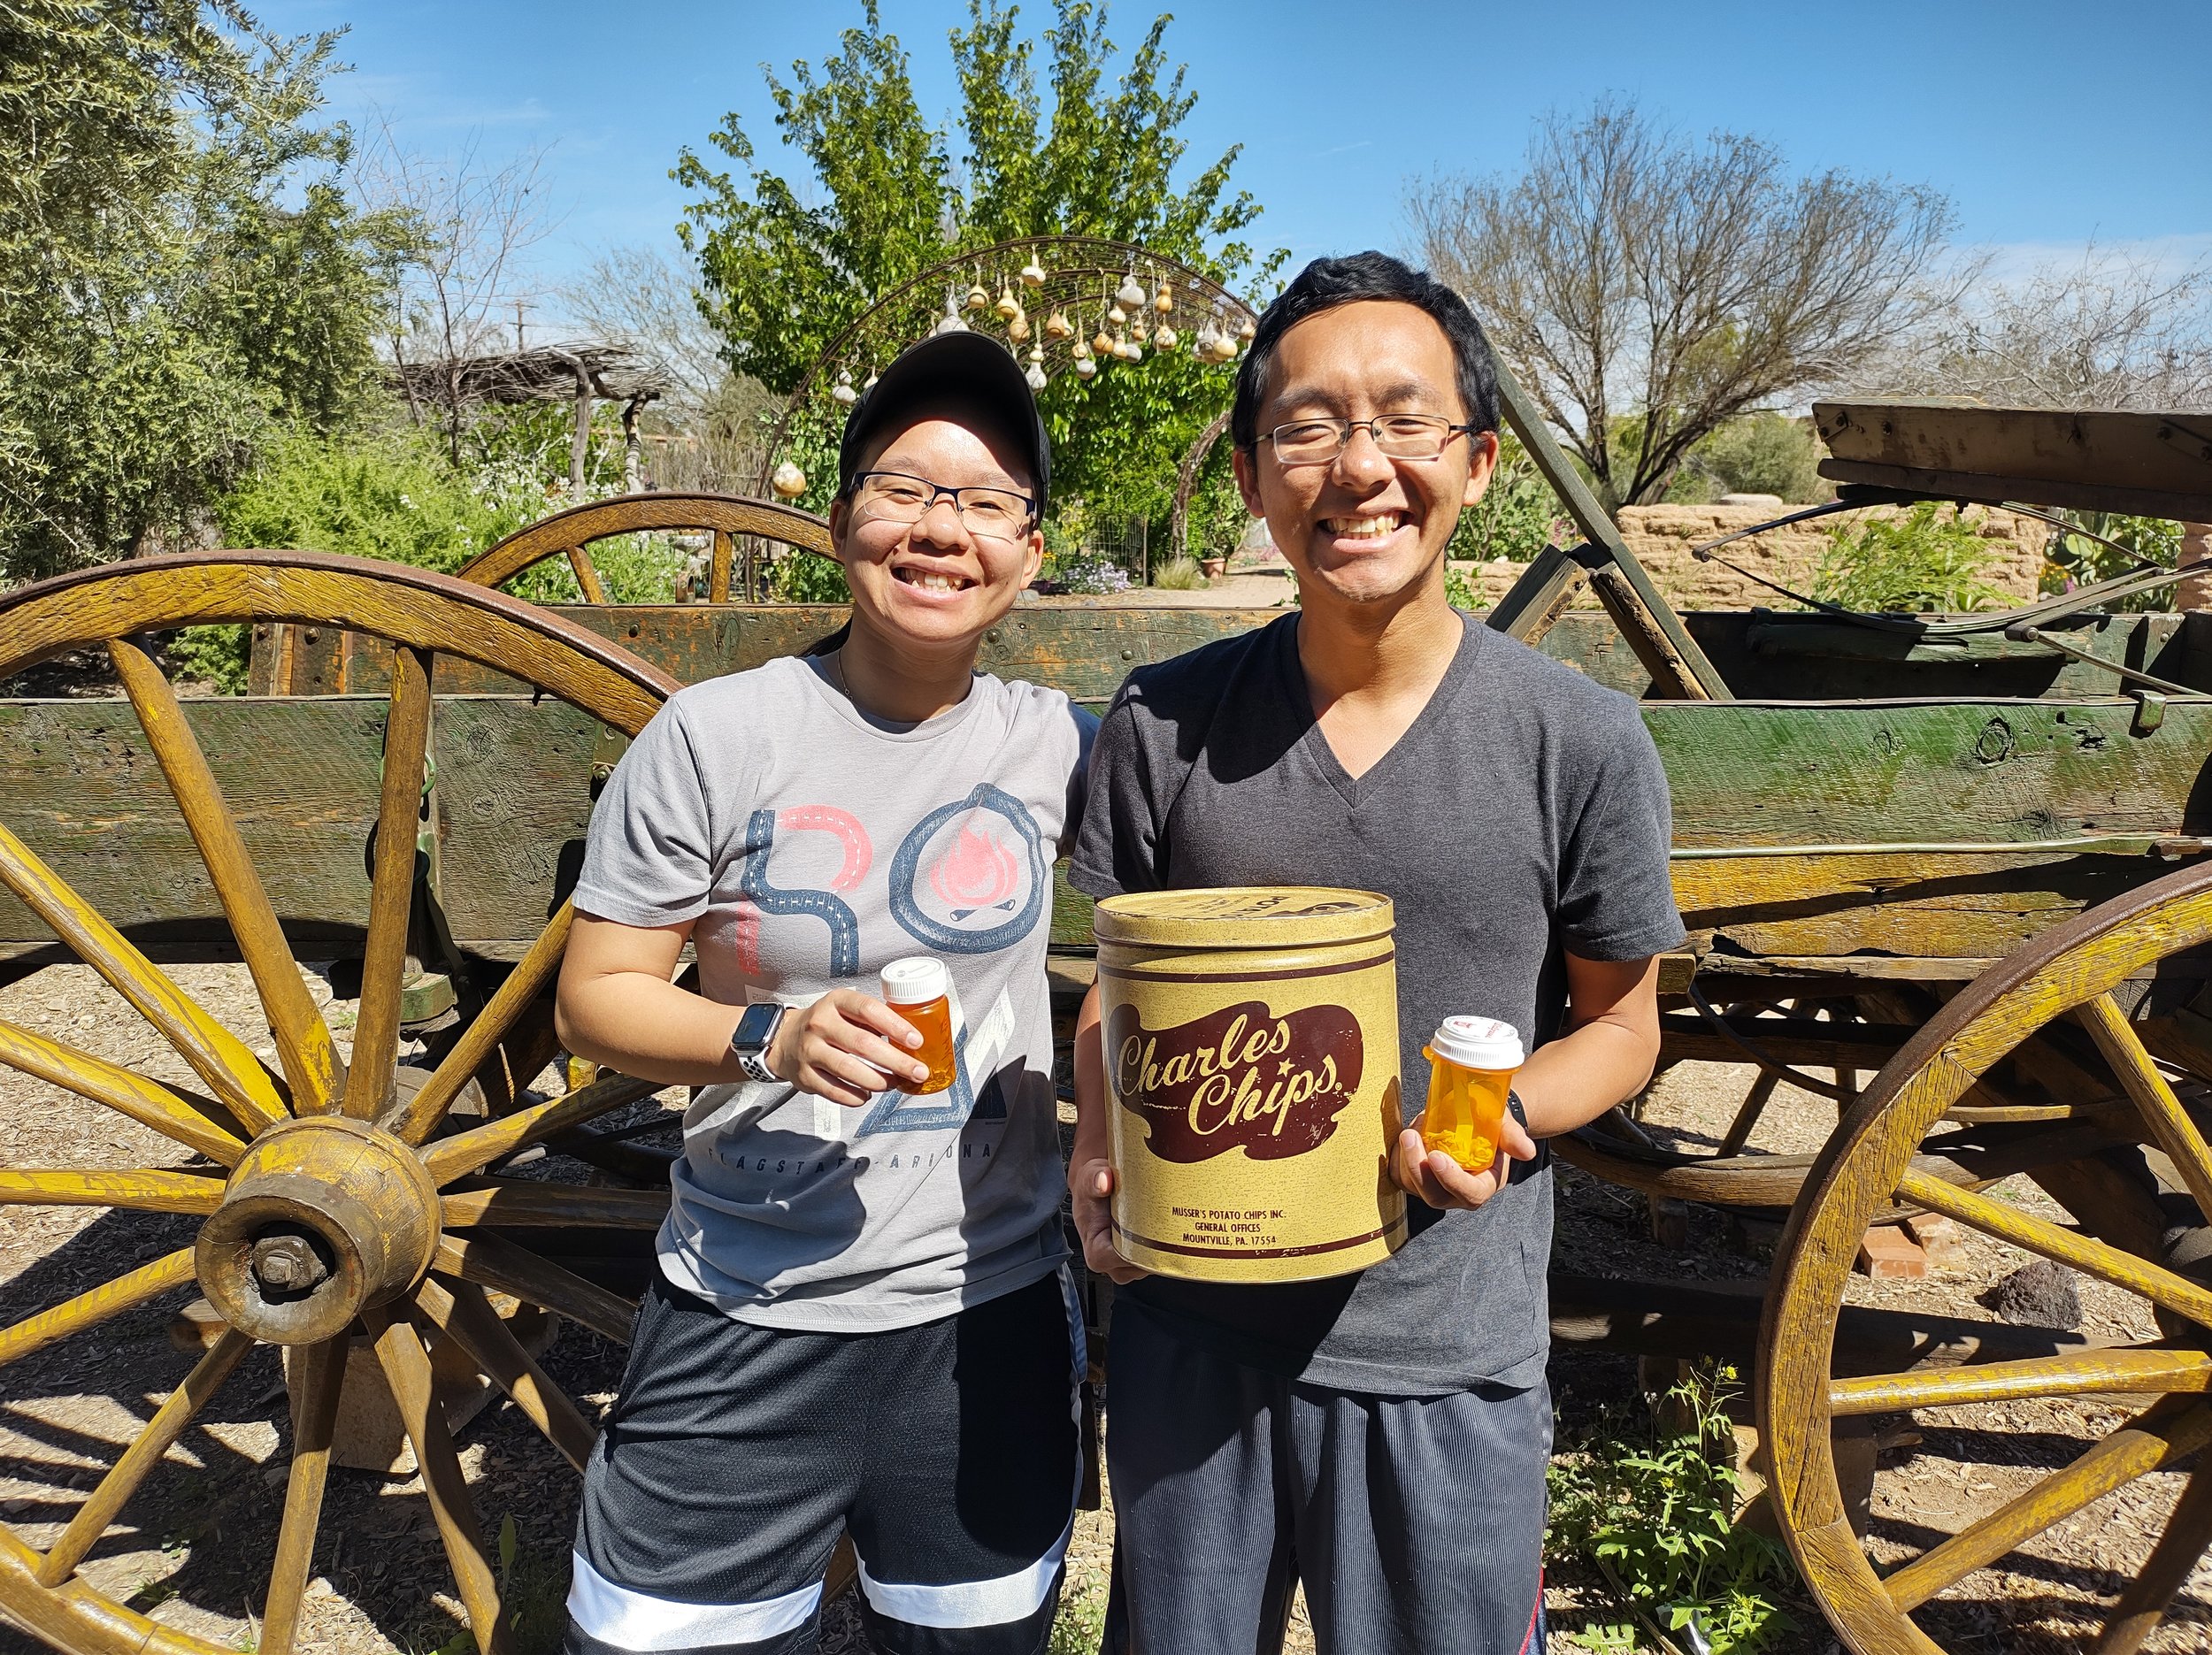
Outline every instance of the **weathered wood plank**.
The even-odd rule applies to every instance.
[[[2212,831],[2212,795],[2203,789],[2212,703],[2174,700],[2157,731],[2133,734],[2131,702],[2118,700],[2068,703],[1994,701],[1824,706],[1649,702],[1642,709],[1671,776],[1678,840],[1706,848],[1924,843],[2020,844],[2017,852],[1726,857],[1676,863],[1677,893],[1697,946],[1759,956],[1839,956],[1870,948],[1905,956],[1989,959],[2070,914],[2156,877],[2172,865],[2153,857],[2035,849],[2037,839]],[[220,950],[229,937],[196,849],[126,704],[87,701],[0,703],[0,816],[136,942]],[[455,937],[510,959],[542,929],[574,877],[588,816],[591,766],[609,755],[596,721],[552,700],[466,696],[440,700],[434,747],[442,899]],[[239,821],[241,835],[296,952],[318,959],[357,947],[369,890],[365,853],[375,813],[385,702],[372,697],[189,701],[184,713]],[[11,898],[0,900],[0,954],[50,941],[44,928]],[[1117,627],[1100,634],[1138,656],[1171,651],[1184,641],[1155,610],[1152,631]],[[1089,902],[1056,880],[1054,940],[1087,941]]]

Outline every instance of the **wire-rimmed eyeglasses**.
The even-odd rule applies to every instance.
[[[1425,461],[1439,458],[1454,436],[1474,431],[1472,423],[1455,423],[1440,415],[1392,414],[1360,421],[1337,418],[1316,418],[1285,423],[1268,433],[1279,464],[1300,465],[1332,463],[1344,451],[1355,429],[1367,429],[1379,453],[1390,459]]]

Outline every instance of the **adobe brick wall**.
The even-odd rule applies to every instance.
[[[1692,547],[1781,515],[1790,508],[1715,504],[1624,507],[1617,517],[1624,539],[1665,596],[1679,609],[1786,606],[1787,601],[1715,563],[1699,563],[1689,555]],[[1717,555],[1799,591],[1809,591],[1834,524],[1862,520],[1863,514],[1823,519],[1772,532],[1723,548]],[[2033,518],[1977,507],[1967,510],[1995,552],[1985,578],[2012,598],[2024,602],[2035,595],[2048,528]],[[1466,568],[1479,578],[1486,602],[1495,602],[1526,566],[1502,560]],[[1897,508],[1878,508],[1871,515],[1897,517]]]

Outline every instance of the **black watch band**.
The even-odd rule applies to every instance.
[[[1514,1119],[1521,1124],[1525,1130],[1528,1129],[1528,1120],[1521,1100],[1517,1092],[1509,1090],[1508,1097],[1508,1107]]]

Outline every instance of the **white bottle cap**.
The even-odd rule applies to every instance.
[[[948,974],[941,960],[927,956],[914,956],[894,961],[884,967],[881,975],[882,997],[887,1003],[896,1005],[922,1005],[948,995],[949,988]]]
[[[1446,1018],[1429,1044],[1435,1055],[1463,1068],[1493,1070],[1516,1069],[1525,1062],[1525,1052],[1518,1031],[1510,1024],[1484,1017],[1463,1015]]]

